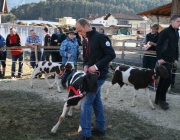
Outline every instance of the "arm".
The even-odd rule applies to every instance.
[[[175,60],[178,61],[179,59],[179,47],[177,47],[175,53],[176,53],[175,56]],[[178,38],[178,40],[179,40],[179,39]]]
[[[63,57],[68,57],[68,52],[66,51],[67,49],[67,45],[66,41],[63,41],[60,48],[60,55]]]
[[[8,40],[9,34],[6,38],[6,46],[9,47],[11,46],[9,39]]]
[[[100,69],[104,67],[104,65],[108,64],[109,62],[113,60],[116,56],[115,52],[112,46],[111,47],[111,42],[107,36],[103,34],[99,35],[99,43],[105,55],[104,58],[97,62],[95,65],[97,68],[98,69]]]
[[[142,42],[142,45],[146,45],[147,44],[147,40],[146,37],[145,37]]]
[[[6,45],[4,37],[0,35],[0,47],[4,47]]]
[[[165,30],[162,30],[164,31],[160,31],[162,32],[160,33],[156,47],[156,52],[157,58],[158,60],[162,59],[162,51],[164,46],[164,42],[165,42],[167,38]]]

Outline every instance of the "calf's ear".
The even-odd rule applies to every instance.
[[[71,70],[72,69],[72,65],[69,63],[66,64],[66,69]]]

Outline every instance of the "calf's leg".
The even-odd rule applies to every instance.
[[[138,90],[134,89],[134,94],[132,103],[132,107],[135,107],[135,100],[137,96],[137,91]]]
[[[149,103],[150,103],[150,107],[153,109],[155,109],[155,108],[152,103],[151,98],[151,96],[149,92],[149,88],[145,88],[145,91],[148,97]]]
[[[64,105],[62,114],[61,115],[59,118],[59,119],[56,125],[52,128],[50,133],[53,134],[55,134],[57,131],[60,124],[64,119],[66,114],[69,107],[67,107],[67,101]]]
[[[110,83],[107,88],[106,94],[104,98],[106,100],[108,97],[109,92],[110,88],[114,85],[111,83]]]

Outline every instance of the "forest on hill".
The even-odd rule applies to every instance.
[[[28,20],[37,19],[40,17],[44,19],[42,20],[56,21],[56,18],[67,17],[72,17],[77,19],[80,18],[85,17],[89,14],[104,14],[121,12],[124,13],[131,13],[135,14],[155,7],[169,3],[172,0],[97,0],[46,0],[46,1],[42,1],[38,3],[24,4],[20,6],[12,8],[11,12],[14,16],[15,14],[16,19],[21,19]]]

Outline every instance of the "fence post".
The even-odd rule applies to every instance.
[[[122,60],[124,60],[125,52],[124,54],[125,46],[125,42],[127,41],[123,41],[122,48],[123,46],[122,53],[122,57],[121,55]]]

